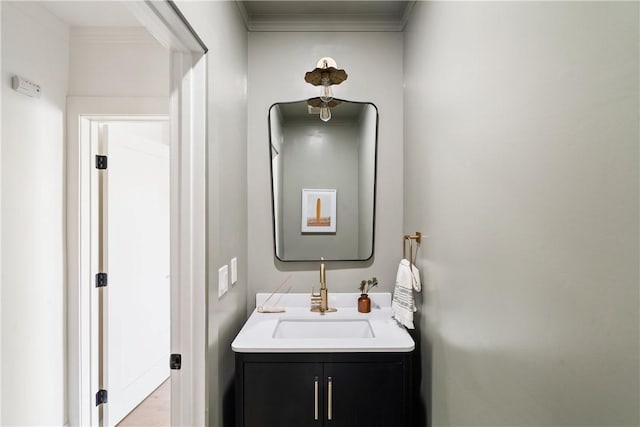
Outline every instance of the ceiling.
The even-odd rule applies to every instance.
[[[410,11],[416,1],[394,0],[359,0],[355,1],[341,0],[332,0],[280,1],[262,0],[252,1],[236,0],[250,31],[402,31]]]
[[[283,1],[261,0],[235,0],[249,31],[402,31],[415,1],[399,0],[287,0]],[[139,26],[140,24],[126,4],[132,1],[112,1],[74,0],[76,1],[40,1],[41,5],[58,18],[71,26],[114,27]]]

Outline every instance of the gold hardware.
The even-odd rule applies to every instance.
[[[320,272],[320,290],[318,294],[315,294],[313,286],[312,285],[311,302],[311,312],[318,312],[322,313],[329,312],[336,312],[338,309],[328,307],[328,290],[326,284],[326,271],[323,257],[321,257]]]
[[[324,257],[321,257],[320,270],[320,289],[326,289],[326,271],[324,261]]]
[[[419,246],[421,242],[422,233],[417,231],[415,235],[403,235],[403,259],[406,259],[406,242],[409,241],[409,258],[408,260],[410,265],[410,269],[412,272],[413,262],[413,241],[415,240]]]
[[[319,394],[319,387],[318,378],[317,375],[314,379],[314,400],[315,398],[314,405],[314,420],[318,420],[318,410],[319,402],[318,404]]]
[[[312,294],[311,301],[312,303],[311,312],[317,312],[321,313],[332,312],[336,312],[337,308],[328,307],[328,291],[325,287],[325,289],[321,289],[319,294]]]
[[[328,409],[327,418],[329,421],[332,420],[332,377],[328,377]]]
[[[311,311],[319,311],[321,304],[321,294],[319,293],[316,294],[312,285],[311,298]]]

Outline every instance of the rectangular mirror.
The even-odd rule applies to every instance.
[[[275,256],[282,261],[318,261],[322,256],[326,260],[364,261],[373,257],[377,151],[378,112],[375,104],[334,99],[329,103],[331,119],[326,122],[320,119],[320,102],[318,97],[303,101],[273,104],[269,111],[269,123],[271,162],[272,206]]]

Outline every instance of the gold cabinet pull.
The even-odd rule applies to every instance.
[[[329,421],[332,420],[332,377],[328,377],[328,401],[327,418]]]
[[[318,421],[318,414],[319,400],[318,402],[319,396],[319,386],[318,379],[317,375],[314,379],[314,420]]]

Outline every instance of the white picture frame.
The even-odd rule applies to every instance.
[[[337,221],[337,189],[302,189],[301,228],[301,233],[335,233]]]

